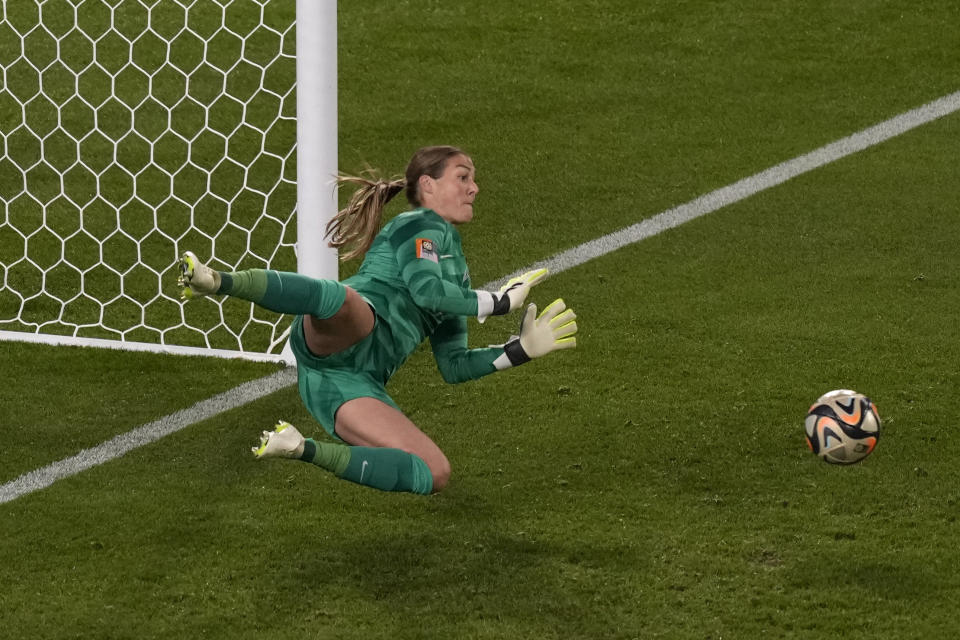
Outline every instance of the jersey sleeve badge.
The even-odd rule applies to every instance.
[[[435,263],[439,263],[439,257],[434,242],[428,238],[416,238],[416,258],[429,260]]]

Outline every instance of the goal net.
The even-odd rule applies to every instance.
[[[258,267],[297,271],[297,81],[296,4],[291,0],[25,0],[0,4],[0,277],[0,338],[280,360],[289,319],[237,300],[206,298],[183,304],[176,286],[178,255],[189,249],[221,271]]]

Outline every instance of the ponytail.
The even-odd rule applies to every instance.
[[[340,257],[344,261],[364,255],[371,245],[381,226],[382,214],[386,204],[403,189],[405,184],[403,179],[385,180],[369,170],[366,177],[338,175],[336,181],[338,185],[351,184],[357,187],[345,208],[339,211],[327,224],[325,237],[329,238],[329,246],[340,249],[346,247],[346,253]]]

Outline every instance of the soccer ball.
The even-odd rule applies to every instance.
[[[830,464],[849,465],[861,461],[873,451],[880,436],[881,424],[876,407],[868,397],[855,391],[842,389],[828,392],[822,396],[810,407],[805,420],[805,427],[807,442],[812,452]]]

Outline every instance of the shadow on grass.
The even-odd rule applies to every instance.
[[[937,577],[937,573],[918,565],[905,554],[902,564],[869,560],[849,559],[845,562],[829,563],[807,563],[794,569],[792,583],[795,589],[812,590],[831,600],[842,593],[845,598],[862,599],[866,598],[892,602],[927,602],[936,600],[955,593],[950,587]]]
[[[641,555],[639,545],[599,545],[570,536],[504,530],[495,508],[471,502],[469,509],[465,504],[447,505],[443,517],[433,518],[420,530],[399,522],[393,531],[372,533],[352,530],[325,539],[322,544],[304,551],[291,577],[317,604],[330,594],[354,593],[357,598],[389,611],[397,631],[421,628],[426,637],[438,637],[451,632],[492,628],[540,637],[607,637],[606,630],[631,625],[635,594],[633,579],[650,561]],[[343,614],[342,606],[334,605],[327,612],[331,617]]]

